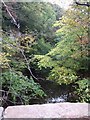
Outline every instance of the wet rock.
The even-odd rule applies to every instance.
[[[61,97],[56,97],[58,98],[51,98],[47,100],[47,103],[56,103],[65,102],[65,99]]]

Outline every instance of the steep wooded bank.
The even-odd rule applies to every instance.
[[[2,48],[0,55],[0,68],[2,71],[0,74],[2,89],[0,91],[2,94],[2,105],[8,106],[8,104],[16,105],[17,104],[31,104],[31,100],[45,99],[47,95],[45,91],[40,83],[44,81],[53,81],[57,84],[63,86],[70,86],[69,96],[71,97],[70,101],[77,102],[90,102],[89,82],[90,78],[90,56],[89,52],[90,46],[89,35],[88,37],[89,31],[89,24],[90,20],[89,15],[90,11],[90,7],[86,6],[79,5],[73,4],[71,8],[66,11],[62,9],[58,5],[49,3],[34,3],[36,2],[28,3],[8,2],[4,4],[2,2],[2,23],[0,35],[0,44]]]

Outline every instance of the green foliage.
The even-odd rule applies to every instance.
[[[33,59],[35,61],[36,60],[40,61],[38,62],[38,66],[41,70],[43,67],[46,68],[48,67],[51,68],[55,65],[57,64],[53,61],[52,60],[49,56],[45,55],[46,56],[42,55],[35,55]]]
[[[87,10],[86,8],[82,7],[85,13],[82,13],[81,9],[78,9],[78,6],[74,11],[73,7],[70,11],[69,9],[62,18],[61,20],[57,21],[54,25],[54,27],[58,27],[59,29],[56,30],[56,33],[59,38],[60,36],[62,40],[58,42],[55,48],[50,50],[45,56],[41,56],[41,57],[40,61],[38,65],[46,68],[48,67],[52,68],[49,78],[49,79],[54,80],[56,80],[59,84],[67,82],[66,83],[66,84],[74,81],[77,79],[77,74],[78,70],[83,69],[87,70],[86,62],[84,61],[87,61],[87,49],[86,44],[88,43],[83,43],[84,41],[84,39],[87,39],[87,24],[88,23],[84,20],[87,19],[87,18],[86,14]],[[84,24],[83,22],[81,18],[83,15],[84,22]],[[34,56],[38,58],[39,60],[40,56]],[[81,37],[82,40],[80,44],[80,37]],[[78,14],[80,17],[80,18],[78,18]],[[86,38],[83,38],[85,35],[86,37]],[[65,77],[65,81],[64,79]],[[77,12],[78,10],[78,13]]]
[[[8,55],[9,57],[9,55],[3,52],[1,52],[0,55],[0,66],[1,70],[3,67],[4,69],[9,67],[9,63],[10,61],[7,57]]]
[[[76,101],[82,102],[86,102],[90,103],[90,78],[85,79],[87,78],[82,78],[84,79],[77,81],[79,82],[75,82],[79,85],[78,89],[77,87],[75,92],[78,96],[79,100]]]
[[[33,48],[35,52],[35,54],[38,54],[41,55],[39,54],[43,55],[47,53],[51,50],[52,47],[50,43],[49,42],[45,42],[44,38],[42,38],[38,40],[34,46],[33,44]]]
[[[14,3],[12,2],[11,4],[9,3],[6,4],[12,8],[14,8],[14,11],[12,11],[13,15],[16,19],[18,21],[19,21],[21,27],[20,28],[21,31],[24,32],[27,30],[28,32],[28,30],[31,31],[36,31],[44,33],[44,32],[49,31],[51,30],[49,30],[56,19],[55,13],[51,5],[51,4],[46,3],[42,2],[41,3],[33,2],[28,2],[28,3],[26,2],[22,3],[24,2],[17,3],[19,2]],[[3,27],[4,30],[6,26],[8,28],[8,24],[10,25],[9,27],[13,28],[11,27],[13,27],[10,20],[10,16],[5,12],[4,7],[2,13],[3,18],[2,20],[3,24],[1,25],[5,25]]]
[[[90,9],[84,6],[71,6],[73,7],[69,9],[62,15],[59,6],[55,5],[51,5],[50,3],[33,3],[35,2],[29,3],[22,3],[16,2],[18,3],[6,3],[9,7],[15,9],[10,11],[13,15],[16,20],[20,23],[20,31],[25,34],[20,36],[13,39],[14,38],[7,37],[10,35],[3,35],[3,40],[2,38],[3,43],[2,48],[3,52],[0,53],[0,64],[3,69],[10,67],[9,68],[15,72],[5,72],[1,74],[1,78],[4,89],[5,90],[9,91],[9,95],[8,98],[12,97],[11,98],[12,101],[16,102],[18,98],[21,98],[24,104],[29,104],[30,100],[31,99],[44,96],[44,94],[39,85],[35,83],[29,74],[30,79],[22,75],[22,71],[23,71],[29,68],[32,72],[32,73],[36,74],[36,77],[44,78],[45,79],[52,80],[61,85],[62,84],[70,84],[74,85],[75,84],[79,84],[76,88],[74,92],[78,97],[76,101],[85,102],[90,102],[90,98],[88,85],[88,81],[90,77],[88,74],[90,73],[89,69],[90,63],[90,56],[88,55],[89,47],[89,27],[88,29],[89,23],[90,18],[89,20],[87,13],[88,14]],[[8,31],[14,29],[15,31],[13,32],[17,31],[12,25],[10,16],[7,14],[4,7],[2,7],[2,29]],[[14,71],[19,71],[18,73]],[[0,44],[1,46],[1,41]]]
[[[49,68],[47,67],[51,68],[51,71],[48,77],[48,79],[53,80],[60,84],[69,84],[73,82],[77,79],[76,70],[80,70],[79,69],[81,65],[80,61],[78,60],[82,57],[79,55],[77,56],[75,54],[79,53],[78,52],[79,47],[73,40],[69,41],[68,42],[66,38],[66,41],[64,40],[58,43],[56,47],[53,49],[51,49],[51,51],[45,55],[35,55],[34,59],[38,59],[39,61],[38,66],[39,64],[39,66],[43,71],[43,67],[45,68]],[[76,56],[72,56],[74,55]]]
[[[15,103],[20,102],[24,104],[29,104],[31,99],[35,99],[39,97],[41,97],[41,98],[45,96],[44,92],[42,91],[40,85],[34,82],[32,78],[28,79],[27,77],[23,76],[21,72],[17,72],[17,74],[14,70],[14,72],[10,71],[11,72],[5,72],[0,74],[1,81],[2,87],[3,85],[3,90],[6,90],[7,94],[8,92],[7,100],[9,99],[10,100]],[[16,100],[20,99],[19,100],[19,101]]]
[[[63,8],[62,8],[57,4],[52,4],[52,6],[56,14],[56,20],[58,20],[63,16],[64,12]]]
[[[69,84],[74,82],[77,78],[75,71],[74,73],[73,70],[69,69],[68,69],[64,67],[55,66],[52,70],[49,76],[50,81],[51,80],[55,80],[54,81],[61,85],[62,84]]]

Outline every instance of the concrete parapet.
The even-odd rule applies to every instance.
[[[10,106],[6,108],[4,115],[4,119],[9,120],[17,120],[17,118],[21,118],[21,120],[28,120],[28,118],[31,119],[32,117],[32,120],[36,119],[40,119],[40,120],[44,119],[53,120],[59,119],[63,120],[65,119],[70,120],[74,119],[72,120],[76,120],[77,117],[78,119],[79,120],[90,120],[89,115],[90,117],[89,111],[89,107],[90,105],[86,103],[56,103],[54,104],[50,104],[34,105],[26,105],[14,106]],[[11,118],[13,119],[10,119]]]
[[[3,107],[0,107],[0,120],[3,118],[3,111],[4,111]]]

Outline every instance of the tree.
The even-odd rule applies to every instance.
[[[62,40],[58,43],[56,47],[49,52],[45,57],[41,57],[40,65],[42,65],[48,67],[54,67],[58,65],[59,67],[63,66],[67,68],[69,68],[75,71],[77,71],[81,69],[86,69],[87,71],[87,46],[88,42],[87,37],[87,24],[88,20],[87,13],[87,8],[82,7],[82,11],[80,7],[76,7],[69,10],[68,10],[64,16],[63,15],[62,20],[56,22],[55,27],[58,26],[59,26],[59,28],[56,32],[56,33]],[[83,16],[83,21],[82,19]],[[68,63],[70,62],[71,64]],[[82,12],[83,10],[83,14]],[[52,64],[49,64],[50,63]]]
[[[88,18],[88,28],[87,26],[88,30],[87,29],[88,36],[88,44],[89,42],[88,47],[88,57],[90,57],[90,49],[89,51],[90,45],[90,2],[86,1],[85,2],[81,2],[75,1],[75,2],[78,6],[82,6],[86,7],[84,6],[88,7],[87,10],[88,8],[87,12]],[[89,70],[90,66],[88,63],[88,68]]]
[[[18,21],[20,25],[20,30],[23,32],[25,32],[26,29],[29,29],[31,31],[35,30],[39,32],[43,31],[43,33],[47,30],[49,30],[53,22],[56,20],[55,13],[51,5],[52,4],[42,3],[34,3],[36,2],[28,3],[20,3],[16,2],[18,3],[6,3],[8,4],[8,8],[11,13],[15,15],[13,16],[17,19],[15,20]],[[2,14],[4,22],[5,22],[4,24],[6,23],[6,27],[7,25],[7,24],[5,21],[9,22],[10,24],[10,13],[7,17],[7,12],[6,14],[5,9],[6,8],[2,7],[3,12]],[[24,16],[23,14],[24,12]],[[18,15],[18,19],[17,17]],[[10,25],[11,27],[11,24]]]
[[[23,48],[21,47],[23,46],[19,46],[19,41],[15,39],[9,39],[11,38],[5,35],[7,34],[3,34],[2,42],[3,42],[2,46],[2,50],[0,54],[0,68],[2,69],[2,73],[0,73],[1,83],[2,87],[2,91],[1,89],[0,92],[2,92],[2,105],[8,104],[4,107],[6,107],[9,103],[14,105],[19,104],[31,104],[30,100],[32,99],[36,99],[45,97],[45,93],[42,90],[39,84],[35,83],[34,79],[37,80],[38,80],[33,74],[30,67],[29,61],[26,56],[25,53],[24,49],[28,49],[27,46]],[[22,72],[24,68],[27,68],[29,71],[30,76],[33,76],[28,78],[28,77],[23,75],[23,72]]]

